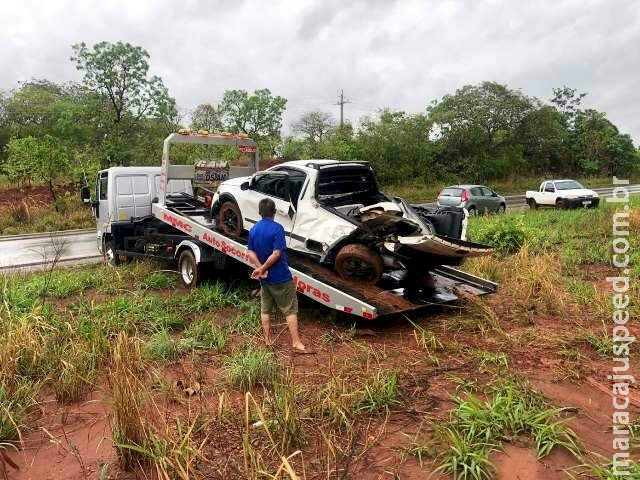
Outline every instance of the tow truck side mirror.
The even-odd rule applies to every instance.
[[[244,191],[248,190],[250,187],[250,182],[248,181],[244,182],[240,185],[241,190]]]
[[[86,205],[90,205],[91,203],[91,197],[90,190],[88,186],[83,186],[81,189],[80,195],[81,197],[82,203]]]

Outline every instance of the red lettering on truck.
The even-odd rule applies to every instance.
[[[322,291],[303,281],[296,276],[295,276],[293,280],[299,293],[308,294],[322,300],[323,302],[327,303],[331,303],[331,296],[327,293]]]
[[[192,233],[192,226],[184,221],[165,212],[163,212],[163,220],[169,223],[174,227],[182,230],[188,233]]]

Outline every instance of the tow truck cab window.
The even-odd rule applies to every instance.
[[[98,182],[99,192],[98,196],[100,200],[107,200],[108,190],[108,172],[104,172],[100,174],[99,180]]]

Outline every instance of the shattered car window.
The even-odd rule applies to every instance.
[[[350,203],[361,203],[365,206],[382,201],[386,199],[383,194],[379,192],[377,182],[372,171],[368,166],[355,165],[351,167],[328,168],[321,170],[318,179],[317,195],[319,200],[334,206]]]

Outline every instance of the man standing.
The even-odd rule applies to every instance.
[[[274,202],[266,197],[259,202],[259,213],[262,218],[250,229],[248,242],[249,256],[252,262],[256,267],[250,277],[261,281],[261,318],[266,344],[271,345],[270,324],[270,315],[278,310],[285,316],[291,337],[293,352],[298,353],[310,353],[301,342],[298,333],[298,305],[296,289],[287,261],[287,250],[284,230],[283,226],[274,221],[276,208]]]

